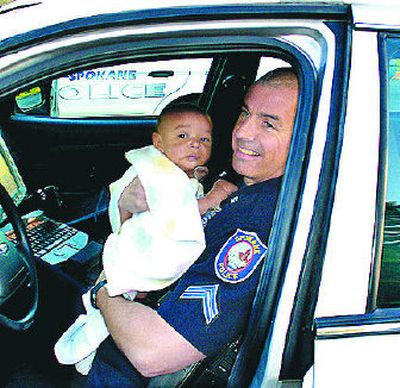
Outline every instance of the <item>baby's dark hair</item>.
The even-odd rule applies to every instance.
[[[199,106],[193,103],[187,102],[173,102],[169,104],[163,109],[158,117],[156,127],[157,132],[162,118],[166,115],[172,113],[198,113],[208,118],[211,123],[211,118],[205,110]]]

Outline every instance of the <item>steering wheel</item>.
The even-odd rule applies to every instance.
[[[14,231],[16,238],[16,243],[11,241],[3,234],[0,235],[0,309],[7,300],[8,300],[19,290],[23,287],[28,287],[32,292],[26,307],[27,311],[21,318],[12,318],[0,311],[0,323],[14,330],[25,330],[29,328],[34,321],[38,305],[39,294],[38,279],[36,266],[27,237],[24,224],[19,215],[16,207],[4,187],[0,183],[0,203]]]

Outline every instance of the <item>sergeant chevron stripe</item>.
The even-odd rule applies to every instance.
[[[207,325],[219,314],[217,303],[217,297],[218,289],[219,285],[204,285],[200,286],[190,286],[181,294],[180,299],[197,299],[202,300],[203,312]]]

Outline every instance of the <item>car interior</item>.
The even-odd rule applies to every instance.
[[[2,369],[0,384],[4,386],[37,386],[41,384],[70,386],[76,377],[73,367],[60,366],[55,359],[53,352],[54,343],[82,309],[80,296],[94,282],[101,270],[101,257],[102,245],[110,232],[107,210],[109,184],[119,178],[129,166],[123,154],[129,150],[151,144],[151,134],[155,126],[157,114],[89,114],[85,113],[61,115],[54,107],[57,99],[67,101],[55,86],[57,80],[73,76],[65,72],[56,78],[48,78],[17,92],[0,105],[0,181],[5,190],[0,185],[1,221],[0,249],[8,249],[15,255],[13,246],[22,246],[22,265],[8,268],[12,280],[0,289],[0,307],[1,321],[7,326],[0,329],[0,337],[7,357]],[[208,166],[209,174],[204,182],[206,191],[222,173],[226,179],[237,179],[230,166],[231,148],[231,131],[237,118],[246,89],[258,77],[272,68],[291,64],[274,54],[253,51],[213,54],[208,56],[210,65],[200,89],[190,90],[183,95],[175,92],[161,94],[164,105],[172,101],[183,100],[195,102],[207,109],[214,123],[212,156]],[[175,70],[163,67],[145,75],[148,79],[166,84]],[[149,297],[148,303],[153,304],[161,295],[156,292]],[[188,57],[163,58],[163,63],[173,60],[185,61]],[[85,68],[75,74],[95,74],[91,68]],[[119,66],[120,62],[106,65]],[[147,60],[143,67],[154,60]],[[133,69],[136,63],[128,63]],[[71,95],[76,96],[77,91],[73,90]]]

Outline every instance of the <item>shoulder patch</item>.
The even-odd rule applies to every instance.
[[[247,279],[255,270],[267,251],[267,247],[263,244],[256,233],[243,231],[238,228],[234,235],[230,237],[218,253],[215,259],[214,267],[217,277],[226,282],[231,283],[238,283]]]

